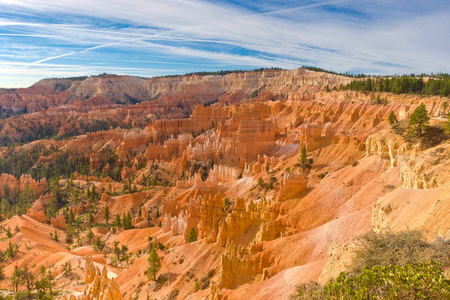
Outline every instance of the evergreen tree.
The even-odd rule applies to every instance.
[[[4,270],[3,266],[0,266],[0,282],[6,279],[4,272]]]
[[[416,132],[418,136],[421,136],[424,128],[425,128],[425,126],[429,124],[430,117],[425,106],[426,105],[422,103],[420,106],[415,109],[411,116],[409,121],[409,125],[411,132]]]
[[[390,79],[388,78],[384,80],[383,83],[383,91],[385,92],[389,92],[390,90]]]
[[[95,237],[94,233],[90,230],[89,231],[86,237],[87,237],[88,243],[88,244],[92,244],[93,241]]]
[[[133,229],[132,218],[130,212],[128,212],[127,215],[127,229]]]
[[[378,82],[378,91],[381,92],[383,91],[383,87],[384,79],[382,78],[380,78]]]
[[[264,184],[264,182],[262,178],[260,177],[258,181],[258,185],[261,186],[265,185]]]
[[[301,164],[305,166],[307,162],[307,153],[306,148],[304,145],[301,150],[301,156],[300,160]]]
[[[382,102],[380,95],[378,94],[376,98],[375,104],[379,105],[383,103]]]
[[[23,270],[19,269],[17,265],[16,265],[13,273],[10,279],[13,290],[13,292],[17,292],[18,290],[19,284],[20,286],[23,282]]]
[[[106,224],[108,224],[110,215],[108,206],[106,204],[105,206],[104,213],[104,217]]]
[[[200,287],[198,280],[195,280],[195,284],[194,289],[195,291],[199,291]]]
[[[157,247],[156,242],[152,247],[152,248],[148,257],[148,260],[149,266],[146,271],[146,274],[148,278],[148,280],[151,280],[156,281],[156,275],[161,268],[161,260],[156,251]]]
[[[25,287],[27,291],[31,292],[35,287],[35,276],[31,271],[31,269],[27,266],[29,265],[25,265],[22,274],[23,279],[23,283],[22,283]]]
[[[125,212],[123,212],[122,219],[122,228],[126,230],[127,228],[128,230],[127,225],[127,214],[126,216]]]
[[[92,213],[91,212],[90,210],[88,214],[88,219],[89,227],[92,227],[94,222],[94,217]]]
[[[119,227],[121,227],[122,223],[120,216],[120,214],[116,214],[114,224],[115,225]]]
[[[66,262],[63,267],[63,277],[70,278],[72,274],[73,270],[72,266],[70,261],[68,262]]]
[[[395,123],[397,123],[397,119],[395,113],[392,111],[391,111],[388,118],[389,123],[392,125]]]
[[[38,292],[37,297],[37,299],[52,299],[52,295],[53,293],[52,289],[56,284],[55,277],[50,270],[45,267],[46,266],[41,266],[38,276],[39,280],[36,281],[35,286]]]
[[[365,91],[372,91],[373,86],[372,85],[372,81],[369,77],[365,82],[365,83],[364,87],[362,91],[364,92]]]
[[[8,226],[5,231],[6,231],[6,234],[8,238],[11,238],[12,236],[11,229],[8,227],[10,226]]]
[[[15,256],[17,252],[16,249],[15,245],[12,244],[10,240],[9,242],[7,250],[6,248],[6,253],[7,257],[9,257],[11,259]]]
[[[120,248],[118,247],[119,243],[120,242],[116,240],[115,242],[114,240],[114,245],[113,252],[116,256],[117,260],[121,259],[120,258]]]
[[[443,110],[443,114],[445,115],[446,114],[446,110],[448,106],[448,102],[446,101],[444,101],[441,105],[441,106]]]
[[[188,243],[190,243],[196,241],[197,241],[197,234],[194,228],[192,227],[189,233]]]
[[[47,271],[45,266],[41,266],[39,273],[39,279],[36,283],[36,288],[38,292],[38,299],[44,299],[46,293],[49,288],[49,282],[47,276]]]
[[[120,254],[121,258],[119,260],[121,261],[128,260],[128,256],[129,257],[127,253],[128,249],[129,248],[125,245],[121,245],[123,246],[120,249]]]

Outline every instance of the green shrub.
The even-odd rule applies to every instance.
[[[323,292],[326,297],[330,299],[433,299],[450,299],[450,280],[445,279],[443,275],[442,264],[431,261],[425,264],[414,264],[402,266],[395,265],[366,267],[363,268],[361,274],[354,277],[348,277],[343,271],[336,280],[325,286]]]
[[[388,117],[388,120],[391,125],[394,125],[392,124],[397,123],[397,119],[395,113],[392,111],[391,111]]]
[[[290,296],[290,300],[294,300],[298,299],[305,300],[325,300],[326,298],[323,292],[323,288],[319,283],[312,281],[311,281],[307,283],[302,283],[296,286],[296,294]]]
[[[396,299],[450,299],[450,281],[444,277],[443,270],[450,266],[450,240],[438,239],[431,243],[427,242],[421,232],[408,230],[398,233],[387,231],[380,233],[370,232],[360,238],[360,242],[353,265],[349,272],[342,272],[337,279],[333,280],[323,287],[315,282],[304,283],[297,285],[295,295],[291,295],[291,299]]]
[[[328,173],[329,172],[324,172],[326,173],[322,173],[317,176],[321,179],[325,178]]]
[[[189,233],[189,235],[188,242],[190,243],[196,241],[197,241],[197,234],[194,228],[192,227]]]
[[[384,266],[393,265],[397,265],[402,266],[412,264],[425,263],[432,260],[442,263],[446,267],[450,266],[450,258],[448,254],[450,251],[450,240],[446,240],[438,239],[432,243],[428,243],[421,232],[408,230],[403,232],[395,233],[391,231],[386,231],[381,234],[371,231],[360,238],[361,247],[356,252],[356,257],[353,266],[352,272],[356,274],[360,272],[364,266],[372,267],[376,265]]]

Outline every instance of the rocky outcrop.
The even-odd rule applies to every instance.
[[[277,213],[270,209],[271,204],[270,200],[260,199],[254,201],[250,200],[247,205],[243,199],[237,198],[234,205],[232,206],[231,213],[227,214],[226,218],[219,225],[219,230],[217,240],[221,246],[225,246],[228,240],[234,241],[237,243],[247,244],[257,236],[259,236],[260,241],[266,238],[272,239],[279,236],[280,232],[272,232],[282,228],[270,222],[277,217]],[[249,231],[249,229],[254,229]]]
[[[73,295],[63,297],[64,300],[123,300],[123,298],[119,288],[114,279],[108,278],[108,272],[105,266],[100,273],[100,269],[94,265],[92,257],[86,257],[85,272],[85,289],[82,295],[77,297]],[[132,300],[132,295],[126,300]]]
[[[450,162],[448,158],[450,157],[450,143],[447,142],[436,147],[422,151],[419,157],[412,157],[406,158],[404,163],[401,165],[400,176],[404,186],[408,188],[427,189],[441,187],[449,185],[448,179],[450,175]]]
[[[28,187],[34,191],[35,197],[39,197],[43,192],[47,190],[47,182],[45,178],[38,181],[32,179],[30,175],[23,174],[18,180],[12,175],[4,173],[0,175],[0,186],[8,186],[11,193],[15,190],[22,192]],[[3,189],[0,189],[0,197],[4,197],[3,193]]]
[[[278,197],[278,201],[283,201],[287,199],[291,198],[306,190],[307,189],[308,179],[305,174],[299,173],[289,173],[284,175],[281,181],[280,186],[280,191]]]
[[[258,155],[256,161],[250,162],[245,161],[247,160],[242,160],[240,164],[240,167],[243,163],[244,167],[242,173],[243,175],[250,176],[261,173],[267,173],[272,169],[278,166],[285,158],[284,156],[280,157],[271,156],[263,155]]]
[[[58,216],[52,218],[51,221],[51,225],[57,228],[62,230],[66,230],[67,228],[67,226],[64,215],[63,214],[59,214]]]
[[[200,209],[201,203],[204,199],[203,195],[198,197],[191,197],[184,206],[180,203],[180,199],[173,199],[172,201],[168,201],[164,202],[163,209],[162,228],[163,232],[170,232],[174,235],[182,235],[187,243],[189,239],[189,233],[193,227],[197,233],[200,220]],[[208,198],[208,195],[205,197]]]
[[[275,143],[278,130],[275,124],[271,121],[259,120],[244,120],[241,121],[238,129],[233,136],[233,140],[235,144],[234,155],[238,157],[241,157],[247,160],[252,160],[256,159],[258,155],[266,154],[275,148]]]
[[[224,296],[221,289],[217,286],[217,284],[211,282],[210,287],[210,300],[228,300],[228,296]],[[204,298],[203,296],[202,300],[206,300],[205,296]]]
[[[50,203],[51,197],[52,199],[52,195],[51,193],[42,196],[34,202],[30,209],[28,209],[27,215],[32,218],[40,222],[44,223],[48,223],[48,220],[46,214],[46,208]]]
[[[104,191],[101,196],[100,201],[101,202],[103,203],[107,203],[110,199],[110,197],[106,191]]]
[[[373,155],[377,155],[385,159],[389,159],[391,162],[391,166],[395,167],[399,164],[399,159],[403,161],[405,157],[413,156],[414,157],[418,155],[422,149],[420,145],[413,145],[409,143],[406,143],[402,137],[392,132],[388,131],[383,131],[370,136],[366,139],[366,155],[369,156]]]
[[[346,272],[350,270],[352,266],[355,255],[355,250],[357,249],[357,245],[353,243],[332,243],[328,249],[328,260],[323,269],[318,281],[320,284],[324,284],[328,283],[332,279],[337,278],[341,272]]]
[[[435,188],[442,185],[446,183],[441,174],[437,173],[428,163],[423,161],[419,162],[411,160],[401,165],[400,177],[405,187],[413,189],[426,189]]]
[[[237,179],[239,175],[239,171],[237,168],[229,166],[215,164],[209,174],[208,180],[223,183],[233,181]]]
[[[385,159],[389,159],[392,167],[400,167],[400,178],[405,187],[413,189],[426,189],[439,187],[447,184],[448,166],[447,158],[450,152],[447,142],[436,148],[426,149],[422,144],[413,144],[405,142],[403,138],[396,134],[390,131],[382,131],[368,137],[366,141],[366,156],[377,155]]]
[[[205,238],[209,243],[217,241],[217,237],[219,232],[219,227],[224,219],[226,215],[224,208],[224,197],[217,193],[214,197],[210,194],[201,202],[200,211],[201,220],[198,226],[199,238]]]
[[[389,203],[387,204],[376,203],[373,205],[372,212],[372,222],[374,231],[379,232],[380,232],[386,228],[390,228],[389,220],[389,216],[393,210],[391,205]]]
[[[256,246],[247,247],[234,245],[236,244],[229,242],[226,244],[225,251],[221,257],[219,273],[219,279],[218,283],[220,288],[232,288],[252,281],[256,279],[262,279],[264,269],[272,264],[272,259],[263,252]]]

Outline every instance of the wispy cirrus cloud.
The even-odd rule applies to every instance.
[[[131,0],[127,1],[113,0],[65,0],[57,2],[48,0],[32,0],[10,1],[0,0],[0,60],[10,63],[7,68],[0,63],[0,73],[14,74],[5,81],[5,76],[0,76],[0,86],[30,84],[42,77],[59,76],[70,76],[75,73],[108,72],[145,76],[206,70],[265,67],[295,68],[305,64],[343,72],[400,73],[449,71],[450,59],[445,50],[450,46],[450,37],[447,29],[450,25],[449,15],[450,9],[445,1],[436,0],[431,3],[420,1],[390,1],[384,0],[366,1],[272,0],[253,2],[235,0],[231,1],[166,0],[162,1]]]

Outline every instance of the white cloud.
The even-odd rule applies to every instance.
[[[60,63],[61,59],[95,57],[97,53],[117,58],[117,62],[158,57],[164,61],[188,61],[198,65],[225,65],[255,67],[279,66],[286,68],[294,68],[304,64],[314,65],[342,72],[354,70],[370,70],[377,73],[388,73],[448,71],[450,59],[445,50],[450,46],[448,7],[439,1],[424,5],[419,2],[365,1],[325,1],[294,7],[283,7],[278,10],[258,14],[245,8],[202,1],[182,0],[149,1],[143,0],[95,0],[63,0],[58,2],[47,0],[32,0],[10,1],[0,0],[0,8],[4,6],[17,15],[16,19],[6,18],[0,19],[0,28],[15,29],[8,37],[44,39],[43,50],[32,53],[31,58],[23,62],[25,68],[50,62]],[[8,47],[13,52],[17,52],[21,45],[18,41],[16,47]],[[8,48],[0,42],[0,55]],[[29,22],[24,21],[21,15],[31,16]],[[114,26],[110,24],[128,24],[131,26]],[[125,68],[117,66],[115,73]],[[42,21],[36,21],[35,15]]]

